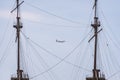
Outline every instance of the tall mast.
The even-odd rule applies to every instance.
[[[94,35],[95,39],[94,50],[94,64],[93,73],[93,77],[98,77],[98,71],[100,70],[97,70],[97,51],[98,37],[98,27],[100,26],[100,22],[98,21],[97,12],[97,0],[95,0],[94,7],[94,23],[90,25],[94,28]]]
[[[98,20],[97,11],[97,4],[98,0],[95,0],[94,3],[94,7],[93,5],[94,11],[94,23],[90,25],[94,28],[94,34],[90,40],[89,41],[93,39],[94,37],[94,58],[93,71],[93,77],[87,77],[86,80],[105,80],[105,77],[103,73],[101,77],[100,72],[100,71],[97,67],[97,52],[98,38],[98,33],[103,29],[99,29],[100,25],[100,21]]]
[[[23,26],[22,25],[20,21],[20,5],[24,2],[23,0],[20,4],[19,1],[20,0],[16,0],[16,8],[14,8],[11,12],[11,13],[16,10],[17,10],[16,13],[17,11],[16,15],[17,13],[16,22],[17,20],[16,25],[12,26],[16,29],[16,33],[17,47],[17,77],[12,77],[11,80],[29,80],[28,75],[26,74],[23,74],[23,70],[21,69],[20,60],[20,31]],[[24,77],[22,76],[24,75]]]
[[[16,28],[16,33],[17,33],[16,37],[17,41],[17,76],[18,80],[21,80],[22,74],[22,70],[20,70],[20,30],[22,27],[22,25],[20,23],[20,15],[19,4],[19,0],[16,0],[17,6],[16,4],[17,14],[17,18],[16,16],[17,24],[13,26],[15,27],[13,28]]]
[[[18,48],[18,54],[17,67],[17,76],[19,80],[21,80],[20,77],[20,30],[22,27],[20,24],[20,19],[19,6],[19,0],[15,0],[17,1],[17,18],[16,16],[17,21],[17,25],[15,26],[17,30],[17,38],[18,42],[17,40]]]
[[[20,27],[20,23],[19,10],[18,3],[19,5],[19,0],[17,0],[17,18],[16,16],[17,21],[17,25],[15,27],[17,30],[17,37],[18,43],[17,41],[18,47],[18,62],[16,63],[18,63],[17,67],[17,71],[21,70],[20,69],[20,28],[23,28],[21,27]]]

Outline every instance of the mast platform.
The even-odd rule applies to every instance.
[[[28,74],[24,74],[22,69],[21,71],[20,69],[20,76],[18,78],[18,75],[13,75],[11,78],[11,80],[29,80],[29,78]]]
[[[11,80],[20,80],[16,77],[12,77]],[[29,80],[29,78],[25,77],[27,78],[21,78],[21,80]]]
[[[95,77],[87,77],[86,80],[105,80],[105,77],[93,78]]]

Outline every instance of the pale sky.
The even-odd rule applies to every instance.
[[[91,76],[93,67],[93,45],[94,39],[89,44],[88,41],[93,35],[93,30],[91,26],[90,26],[93,21],[93,8],[94,0],[24,0],[24,2],[21,6],[20,11],[21,17],[21,21],[23,25],[21,32],[21,67],[26,74],[27,72],[31,80],[85,80],[86,76]],[[101,72],[105,74],[107,80],[112,80],[114,79],[119,80],[120,78],[120,63],[119,58],[120,54],[119,50],[120,50],[119,44],[120,46],[120,20],[119,22],[120,16],[120,0],[98,0],[98,16],[102,26],[98,29],[104,29],[99,33],[98,60],[98,68],[100,68]],[[16,0],[0,0],[0,80],[10,80],[11,76],[16,73],[16,58],[17,52],[15,40],[16,38],[16,30],[12,27],[16,22],[16,12],[10,13],[16,6]],[[64,43],[57,42],[55,40],[62,41]]]

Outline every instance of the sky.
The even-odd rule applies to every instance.
[[[93,7],[94,3],[94,0],[24,0],[24,3],[20,7],[20,12],[21,22],[23,26],[21,33],[21,51],[20,49],[21,55],[21,69],[25,70],[23,72],[28,74],[31,80],[67,80],[85,80],[85,78],[92,75],[93,63],[93,51],[94,51],[93,47],[94,39],[89,44],[88,41],[93,35],[93,30],[91,26],[90,26],[93,21],[94,11]],[[104,29],[99,33],[98,52],[98,61],[97,67],[101,70],[101,74],[104,73],[106,77],[106,79],[111,80],[116,79],[116,80],[120,79],[120,64],[119,60],[120,52],[119,54],[120,46],[119,48],[120,40],[120,36],[119,38],[120,33],[119,29],[120,21],[119,23],[120,15],[119,5],[120,1],[118,0],[98,0],[98,15],[101,26],[99,29]],[[0,3],[0,60],[0,80],[10,80],[11,76],[15,76],[17,68],[17,62],[16,58],[17,54],[17,45],[15,40],[16,38],[16,31],[13,27],[16,23],[16,11],[10,13],[16,6],[16,0],[1,0]],[[64,42],[56,42],[56,40]],[[19,1],[22,2],[22,0]]]

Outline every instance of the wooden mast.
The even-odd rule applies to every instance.
[[[20,66],[21,66],[20,63],[20,31],[23,26],[21,25],[20,18],[20,13],[19,9],[20,5],[24,2],[23,0],[20,4],[19,1],[20,0],[16,0],[16,5],[17,3],[16,8],[15,8],[10,12],[14,12],[12,11],[17,10],[17,14],[16,21],[17,21],[16,25],[12,26],[15,28],[16,28],[16,33],[17,47],[17,76],[13,77],[11,77],[11,80],[29,80],[28,75],[27,74],[23,74],[23,71]]]
[[[97,1],[99,0],[95,0],[94,7],[93,5],[94,9],[94,23],[90,25],[94,28],[94,34],[90,40],[89,41],[93,39],[94,38],[95,38],[94,41],[94,60],[93,73],[93,77],[87,77],[86,80],[105,80],[105,76],[100,76],[100,71],[101,70],[97,69],[97,52],[98,38],[98,34],[102,29],[99,30],[98,28],[100,27],[100,22],[98,21],[97,10]]]
[[[97,79],[99,70],[97,68],[97,48],[98,40],[98,36],[97,31],[98,33],[98,28],[100,25],[99,21],[98,23],[97,10],[97,0],[95,0],[95,2],[94,6],[95,10],[94,15],[95,13],[94,18],[94,23],[90,25],[94,28],[94,35],[95,39],[94,50],[94,62],[93,75],[94,79],[96,77]]]

